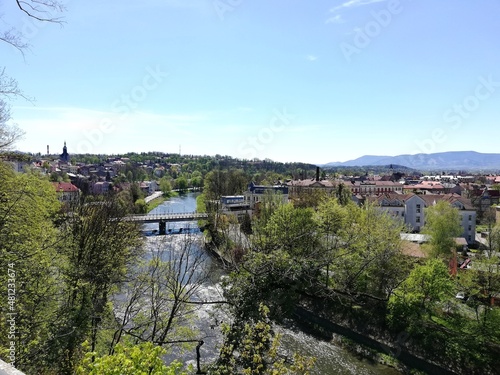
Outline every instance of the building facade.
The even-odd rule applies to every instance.
[[[249,209],[254,209],[256,204],[263,201],[266,197],[273,194],[279,196],[283,203],[287,203],[288,201],[289,187],[285,185],[269,185],[271,186],[263,185],[257,185],[252,182],[248,186],[248,190],[244,192],[244,200],[246,204],[251,208]]]
[[[426,194],[425,195],[388,193],[367,200],[376,204],[382,210],[404,223],[410,231],[417,233],[421,231],[425,225],[425,209],[442,200],[449,202],[451,206],[457,209],[461,218],[460,223],[462,227],[463,231],[461,236],[466,240],[468,244],[473,244],[475,240],[476,222],[476,211],[468,200],[460,196],[453,194],[436,195]]]

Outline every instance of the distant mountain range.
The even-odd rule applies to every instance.
[[[481,153],[473,151],[454,151],[447,152],[424,154],[389,156],[382,156],[366,155],[356,159],[343,162],[333,162],[322,165],[323,168],[335,167],[358,166],[375,166],[400,165],[419,170],[442,170],[451,171],[464,170],[468,171],[481,170],[500,170],[500,153]]]

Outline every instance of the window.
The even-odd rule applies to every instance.
[[[469,232],[470,231],[471,231],[472,228],[470,224],[468,227]]]
[[[422,205],[418,204],[416,206],[416,212],[419,213],[421,212],[421,206]]]
[[[472,215],[469,215],[468,220],[471,221],[472,219]]]
[[[418,215],[416,218],[416,222],[419,223],[420,223],[420,218]]]

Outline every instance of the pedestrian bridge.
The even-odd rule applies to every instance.
[[[157,214],[132,215],[128,215],[124,220],[131,221],[141,223],[159,223],[159,234],[166,234],[166,223],[169,222],[195,221],[200,220],[204,220],[208,218],[208,213],[203,213],[193,212],[191,213],[179,213]]]

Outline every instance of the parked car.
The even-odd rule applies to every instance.
[[[455,297],[455,298],[460,300],[464,302],[467,301],[468,298],[465,292],[458,292]]]

